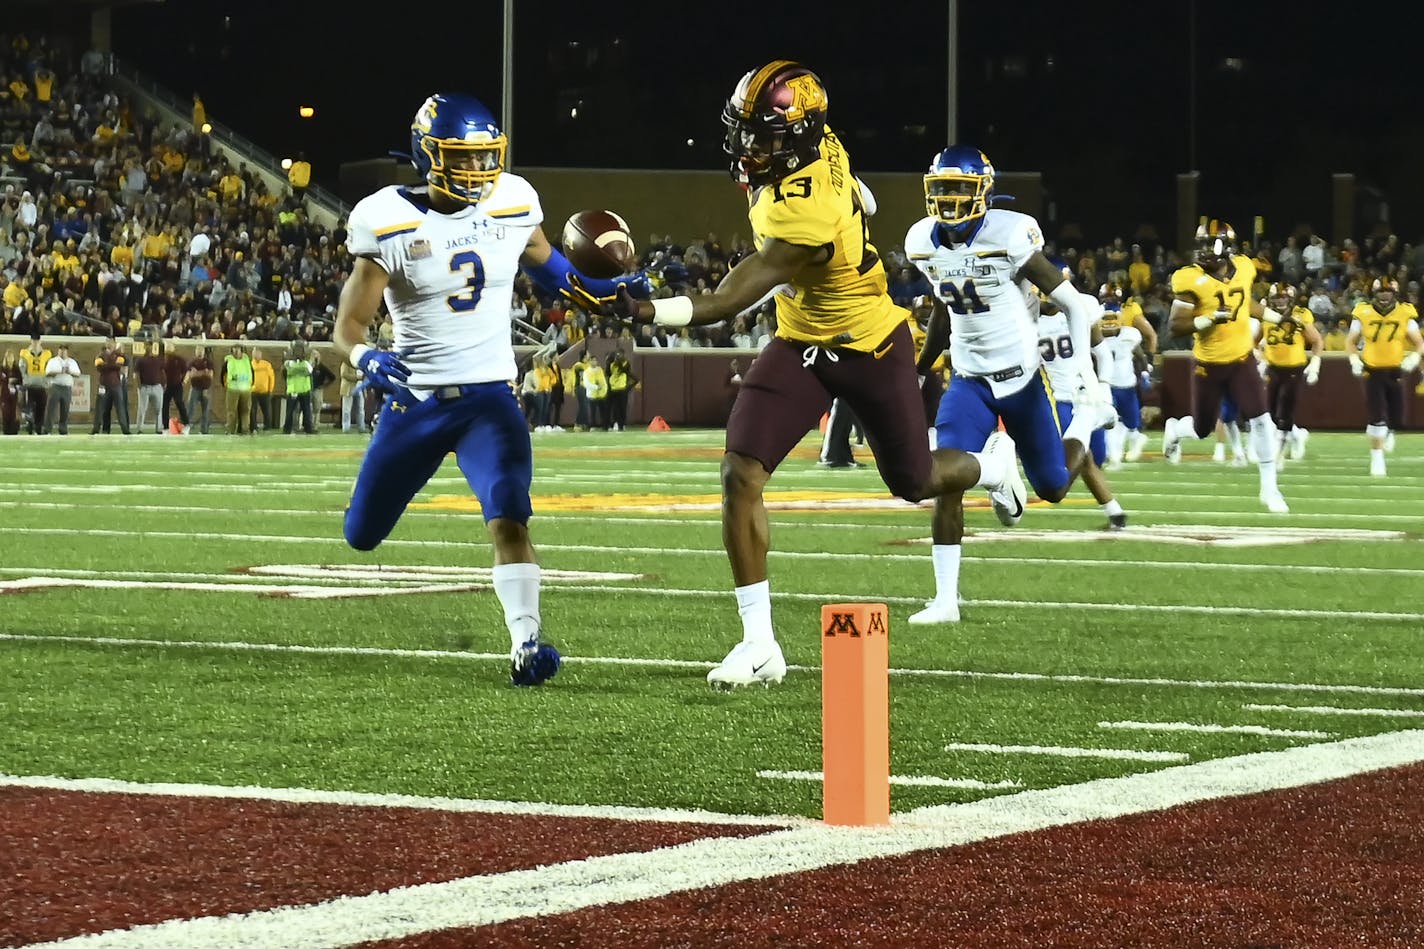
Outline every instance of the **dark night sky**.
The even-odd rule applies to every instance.
[[[959,140],[982,146],[1001,170],[1041,170],[1057,213],[1045,229],[1074,220],[1095,240],[1132,233],[1145,220],[1172,228],[1174,175],[1194,165],[1203,173],[1202,207],[1245,223],[1259,212],[1276,235],[1301,222],[1329,228],[1330,172],[1351,171],[1380,191],[1404,240],[1424,232],[1423,119],[1397,101],[1418,83],[1412,56],[1344,30],[1339,18],[1303,16],[1300,4],[1206,0],[1169,5],[1117,2],[1071,5],[1026,0],[1018,3],[960,3]],[[831,96],[830,122],[848,141],[860,171],[921,171],[947,140],[947,5],[894,2],[856,6],[875,17],[830,17],[823,6],[723,0],[706,4],[521,2],[515,15],[513,165],[721,169],[720,106],[743,71],[772,58],[800,58],[820,74]],[[334,182],[338,164],[407,147],[409,116],[436,89],[463,89],[501,112],[502,0],[419,6],[411,17],[356,16],[349,3],[167,2],[117,7],[112,18],[115,52],[184,96],[200,90],[211,116],[281,155],[307,150],[319,182]],[[303,103],[315,105],[318,117],[304,124],[295,113]],[[1369,42],[1368,70],[1360,70],[1359,45]],[[1193,16],[1196,24],[1195,83],[1190,52]],[[577,122],[566,115],[575,101],[583,102]]]

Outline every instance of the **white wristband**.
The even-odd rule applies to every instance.
[[[355,368],[362,369],[362,363],[366,354],[371,350],[371,346],[364,344],[358,344],[352,348],[348,358],[349,363]]]
[[[676,296],[652,301],[653,311],[653,324],[670,327],[684,327],[690,325],[693,315],[694,308],[692,298],[685,296]]]

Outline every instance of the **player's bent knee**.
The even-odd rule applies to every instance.
[[[532,515],[532,505],[529,494],[528,483],[521,478],[503,478],[494,481],[489,490],[488,497],[482,500],[483,513],[487,523],[495,519],[505,519],[522,524],[526,524]]]
[[[379,530],[369,523],[361,523],[360,518],[353,518],[349,510],[344,519],[343,530],[346,541],[350,547],[357,550],[366,551],[374,550],[388,534],[388,530],[384,531]]]
[[[769,476],[761,462],[749,456],[728,452],[723,455],[720,474],[724,497],[729,498],[739,498],[758,494]]]

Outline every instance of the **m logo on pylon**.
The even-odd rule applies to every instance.
[[[872,612],[865,635],[870,636],[878,634],[883,636],[889,634],[885,620],[884,614],[879,612]]]
[[[856,625],[854,614],[836,612],[831,614],[831,618],[823,634],[826,637],[833,637],[838,635],[856,637],[860,637],[861,633]]]

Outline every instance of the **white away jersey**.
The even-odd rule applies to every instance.
[[[951,314],[950,360],[955,374],[988,379],[995,394],[1001,396],[1017,391],[1030,380],[1040,364],[1037,327],[1027,299],[1035,289],[1016,275],[1026,262],[1043,248],[1043,237],[1034,217],[1000,208],[987,211],[982,225],[969,243],[941,246],[935,242],[937,218],[925,217],[911,226],[905,238],[905,251],[912,264],[924,274]]]
[[[1077,389],[1080,377],[1079,366],[1066,315],[1059,310],[1050,315],[1039,313],[1037,317],[1037,346],[1054,400],[1061,402],[1071,402]]]
[[[1137,345],[1141,340],[1141,334],[1134,327],[1124,326],[1122,335],[1105,337],[1100,345],[1094,348],[1099,357],[1097,373],[1100,380],[1115,388],[1135,388],[1137,384],[1136,372],[1134,362],[1134,352]],[[1111,318],[1116,315],[1109,312],[1105,318]],[[1131,332],[1124,332],[1130,328]]]
[[[535,227],[542,223],[543,215],[537,194],[527,180],[507,172],[500,175],[488,199],[447,216],[428,209],[422,192],[391,185],[360,200],[350,213],[348,247],[352,254],[372,258],[391,275],[384,297],[395,327],[395,346],[411,370],[409,386],[416,390],[438,386],[516,379],[517,371],[511,337],[511,300],[520,258]]]

